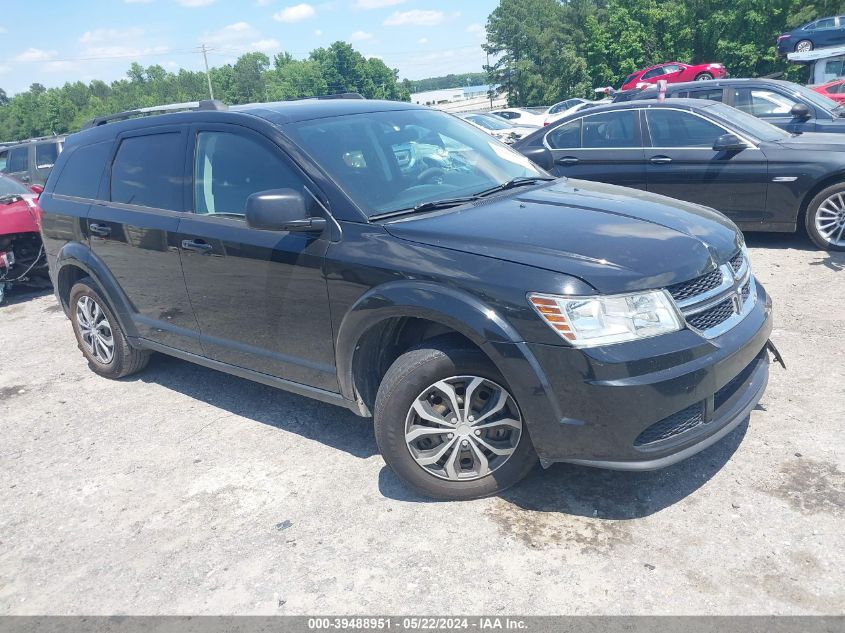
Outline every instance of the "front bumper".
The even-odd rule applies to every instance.
[[[760,400],[767,384],[769,359],[766,347],[772,328],[770,299],[761,285],[757,283],[757,304],[741,322],[717,338],[707,340],[690,330],[636,342],[596,348],[577,349],[563,346],[525,344],[536,362],[533,388],[528,380],[516,390],[537,453],[545,466],[555,462],[568,462],[622,470],[646,470],[664,467],[686,458],[718,441],[744,420]]]

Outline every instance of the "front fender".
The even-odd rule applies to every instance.
[[[121,326],[128,337],[138,337],[138,332],[132,317],[131,303],[105,264],[87,247],[77,242],[69,242],[63,246],[57,254],[51,275],[56,293],[66,314],[70,313],[66,298],[70,288],[61,288],[62,270],[70,266],[79,268],[92,278],[107,300]]]
[[[354,388],[353,365],[355,353],[362,336],[372,327],[385,319],[399,317],[412,317],[426,319],[446,326],[463,335],[477,345],[490,359],[507,381],[528,418],[551,417],[558,419],[562,418],[556,399],[548,396],[553,393],[546,376],[533,354],[515,329],[497,312],[472,295],[455,289],[433,283],[402,280],[377,286],[361,296],[348,311],[339,327],[336,348],[338,376],[342,395],[351,402],[359,400]]]

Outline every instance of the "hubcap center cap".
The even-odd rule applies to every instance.
[[[471,428],[469,424],[465,423],[461,423],[456,427],[456,431],[459,435],[463,436],[467,436],[471,434]]]

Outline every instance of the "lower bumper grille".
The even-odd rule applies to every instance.
[[[659,442],[693,429],[704,423],[704,402],[699,402],[660,421],[648,427],[635,439],[634,446],[638,447]]]

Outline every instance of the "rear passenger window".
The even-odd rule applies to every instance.
[[[180,133],[162,133],[151,135],[125,138],[121,143],[114,161],[111,174],[111,200],[115,202],[179,211],[183,209],[182,199],[183,149],[183,139]]]
[[[723,101],[723,89],[707,89],[705,90],[690,90],[687,96],[690,98],[703,99],[721,102]]]
[[[23,172],[28,171],[29,160],[28,159],[28,147],[18,147],[10,150],[8,167],[7,172],[10,173]]]
[[[582,148],[627,148],[640,147],[637,132],[638,117],[636,112],[631,110],[606,112],[583,118]]]
[[[102,178],[112,145],[111,141],[79,147],[71,151],[54,187],[54,194],[90,199],[97,199]]]
[[[299,175],[271,148],[254,139],[226,132],[201,132],[198,136],[194,170],[194,210],[202,214],[227,213],[244,214],[248,197],[256,193],[275,189],[288,188],[302,191],[304,184]]]
[[[560,126],[549,132],[546,138],[547,143],[551,149],[576,149],[581,147],[581,131],[582,119],[578,119]]]
[[[8,151],[0,152],[0,172],[6,173],[7,171],[8,155]]]

